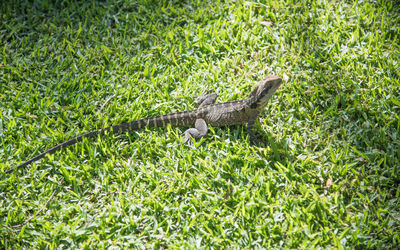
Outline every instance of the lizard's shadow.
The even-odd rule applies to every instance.
[[[261,157],[265,157],[272,166],[277,162],[284,164],[288,162],[293,162],[294,158],[290,152],[289,147],[287,142],[283,137],[280,141],[270,133],[264,130],[258,125],[255,126],[255,134],[259,140],[255,142],[251,142],[249,137],[246,131],[246,125],[234,125],[232,126],[225,126],[220,128],[222,132],[220,132],[215,129],[215,133],[222,136],[227,136],[231,135],[235,141],[239,142],[241,141],[247,143],[249,147],[253,147],[259,149],[256,151],[263,151],[270,152],[266,155],[259,156]],[[222,133],[227,133],[228,135],[224,134]]]

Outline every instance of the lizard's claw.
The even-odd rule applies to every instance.
[[[192,149],[195,149],[194,145],[193,147],[193,142],[192,138],[188,138],[190,139],[185,139],[184,141],[184,145]]]
[[[207,97],[208,90],[206,88],[198,97],[194,99],[194,102],[196,105],[200,105]]]
[[[210,95],[207,93],[209,92],[207,86],[200,95],[193,100],[193,102],[197,105],[201,105],[205,100],[209,98]]]
[[[183,144],[189,147],[190,148],[194,149],[193,145],[192,147],[193,142],[193,138],[191,136],[188,132],[185,132],[185,138],[183,142]]]

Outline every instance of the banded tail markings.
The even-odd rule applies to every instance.
[[[143,120],[139,120],[138,119],[137,124],[138,129],[142,128],[144,124],[143,125]]]
[[[165,127],[166,124],[165,123],[166,116],[161,116],[160,119],[163,127]]]
[[[177,124],[179,117],[178,113],[174,113],[173,116],[174,119],[172,119],[171,124],[173,125],[177,125]]]
[[[157,121],[158,117],[156,117],[152,118],[149,122],[150,124],[152,122],[153,123],[151,127],[157,127]]]
[[[175,115],[171,114],[168,114],[166,117],[167,123],[168,123],[172,124],[173,116]]]

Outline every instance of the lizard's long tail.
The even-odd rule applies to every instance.
[[[22,168],[38,160],[42,159],[45,155],[53,153],[61,149],[79,142],[83,140],[83,138],[89,138],[93,137],[97,135],[102,135],[107,132],[115,133],[127,131],[135,130],[146,127],[150,128],[155,127],[162,127],[167,125],[167,124],[183,126],[186,125],[194,124],[195,118],[190,115],[192,111],[185,111],[171,114],[158,116],[151,118],[146,118],[134,121],[92,131],[78,136],[59,144],[48,150],[28,160],[14,168],[9,169],[4,172],[7,173],[11,173],[18,169]]]

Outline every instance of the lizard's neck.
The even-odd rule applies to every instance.
[[[261,112],[266,106],[268,102],[268,100],[265,100],[259,99],[255,97],[251,96],[246,99],[246,103],[249,108],[253,110],[258,110],[256,111]]]

